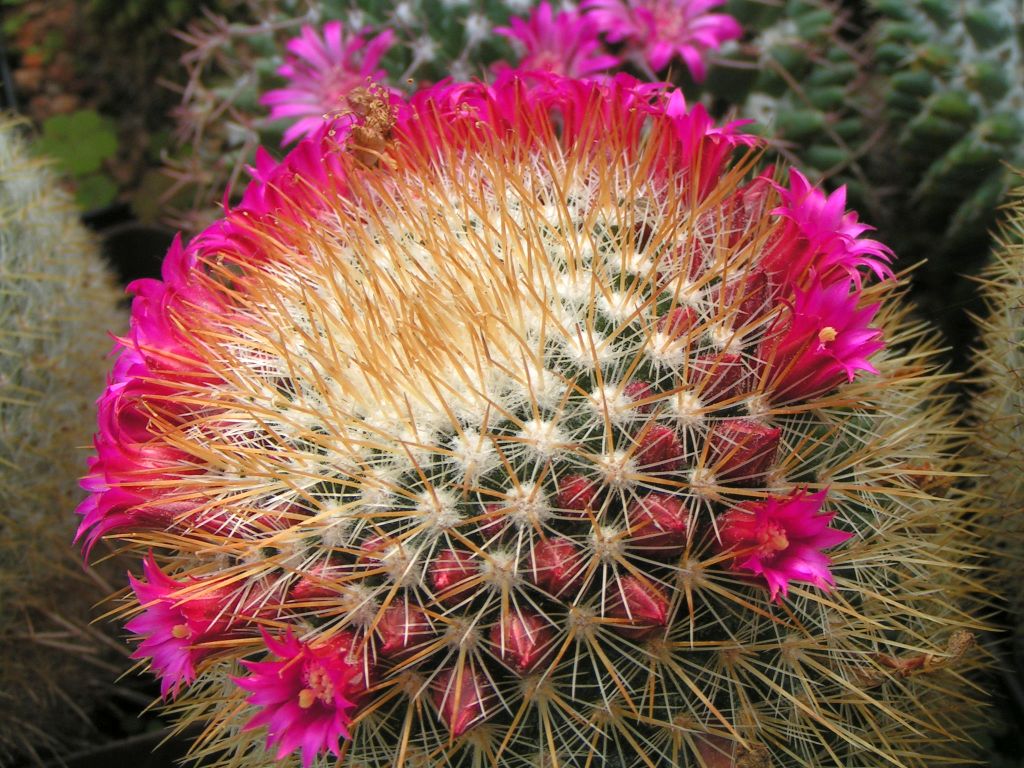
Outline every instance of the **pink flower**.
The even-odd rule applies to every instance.
[[[247,677],[233,678],[234,682],[251,693],[247,698],[248,703],[261,709],[245,726],[245,731],[267,725],[267,747],[277,744],[276,760],[282,760],[296,750],[300,750],[303,768],[308,768],[319,755],[327,751],[340,758],[339,740],[351,738],[348,727],[360,697],[368,687],[367,675],[359,657],[352,653],[354,635],[342,631],[320,645],[309,645],[295,638],[290,628],[283,638],[276,640],[264,632],[266,647],[282,660],[263,662],[242,661],[251,674]]]
[[[618,57],[604,53],[597,36],[598,31],[595,22],[588,16],[581,16],[575,8],[561,10],[555,15],[550,4],[545,0],[533,9],[528,19],[510,18],[510,27],[497,27],[493,31],[510,39],[522,49],[522,57],[518,64],[519,69],[546,71],[570,77],[585,77],[617,66],[620,62]]]
[[[745,502],[720,516],[717,522],[718,540],[722,550],[736,552],[731,566],[734,570],[750,571],[763,577],[769,586],[771,599],[779,602],[779,594],[786,597],[789,581],[808,582],[825,591],[835,583],[829,569],[831,560],[822,551],[850,539],[854,534],[828,527],[836,513],[820,512],[828,490],[809,495],[804,489],[784,498],[770,498],[763,502]]]
[[[382,81],[387,73],[378,67],[380,59],[393,41],[393,31],[386,30],[367,42],[364,31],[349,37],[344,34],[341,22],[335,20],[324,24],[322,38],[312,26],[304,26],[300,36],[286,44],[289,55],[277,73],[290,81],[287,87],[270,91],[260,98],[261,103],[271,108],[270,119],[300,118],[284,132],[283,144],[287,144],[303,136],[311,135],[324,125],[326,115],[337,112],[344,106],[344,97],[355,88],[366,85],[368,80]]]
[[[795,285],[805,284],[808,279],[815,277],[826,283],[845,277],[852,278],[860,289],[862,281],[861,269],[866,268],[881,280],[894,276],[889,264],[893,257],[892,251],[880,242],[859,236],[872,228],[859,222],[856,212],[846,212],[846,187],[841,187],[830,195],[812,186],[806,177],[796,169],[790,169],[790,188],[773,183],[783,202],[770,212],[787,220],[787,225],[776,241],[774,250],[765,257],[765,267],[771,271],[783,274],[785,280]]]
[[[231,592],[224,588],[203,588],[201,582],[179,582],[164,574],[151,555],[142,562],[146,581],[140,581],[129,573],[129,581],[144,612],[127,622],[126,628],[142,638],[132,657],[138,659],[151,658],[150,667],[161,680],[161,696],[177,696],[182,683],[190,683],[196,678],[196,663],[216,650],[208,643],[231,636],[233,630],[229,617],[235,614],[229,607]]]
[[[766,394],[772,403],[803,401],[830,391],[845,381],[852,381],[857,371],[878,372],[868,358],[883,347],[880,330],[869,326],[879,308],[878,304],[858,308],[860,293],[853,289],[851,280],[845,279],[828,286],[814,284],[807,290],[797,290],[792,305],[786,310],[761,344],[760,355],[768,368]]]
[[[710,14],[706,11],[723,4],[726,0],[624,0],[584,0],[581,6],[594,20],[610,42],[626,41],[627,45],[638,47],[653,71],[663,70],[675,56],[681,57],[697,82],[705,79],[706,71],[703,56],[707,51],[716,50],[726,41],[740,38],[743,30],[734,18],[725,14]]]

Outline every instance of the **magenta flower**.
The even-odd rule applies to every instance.
[[[809,495],[804,489],[784,498],[770,498],[762,502],[745,502],[720,516],[717,521],[718,541],[722,550],[736,552],[731,566],[734,570],[754,572],[764,578],[770,590],[770,597],[774,602],[786,596],[789,581],[810,583],[826,591],[835,583],[829,568],[831,561],[822,551],[850,539],[854,534],[829,527],[836,514],[820,511],[828,490]]]
[[[161,680],[161,696],[177,696],[182,683],[190,683],[196,678],[196,663],[214,651],[208,642],[226,638],[232,634],[231,617],[235,615],[234,609],[228,611],[231,593],[223,588],[204,589],[199,581],[191,583],[175,581],[161,571],[151,554],[142,562],[146,581],[141,581],[129,574],[131,587],[144,611],[126,624],[126,628],[142,638],[132,657],[138,659],[151,658],[150,667]]]
[[[267,747],[277,744],[276,760],[281,760],[300,749],[303,768],[308,768],[320,753],[327,751],[340,758],[339,740],[351,738],[348,726],[368,683],[361,660],[351,651],[355,638],[351,633],[338,633],[327,642],[314,646],[308,645],[295,638],[290,628],[285,636],[278,641],[264,632],[266,646],[281,661],[258,662],[242,661],[252,675],[233,679],[239,686],[251,692],[247,699],[248,703],[261,709],[245,726],[245,731],[267,725]]]
[[[546,71],[569,77],[584,77],[607,70],[620,64],[620,59],[603,51],[598,36],[598,29],[593,19],[587,15],[582,15],[574,8],[564,9],[555,14],[550,4],[545,0],[532,10],[528,19],[510,18],[510,27],[497,27],[493,31],[508,38],[521,49],[520,69]]]
[[[742,36],[742,28],[734,18],[726,14],[710,14],[706,11],[724,4],[725,0],[584,0],[581,6],[594,20],[610,42],[624,41],[643,55],[652,70],[662,71],[676,55],[683,60],[696,81],[701,82],[706,76],[704,53],[717,49],[725,42]]]
[[[858,371],[879,372],[869,361],[870,356],[884,347],[880,330],[869,326],[879,308],[878,303],[859,308],[860,291],[853,289],[852,280],[844,279],[826,287],[816,283],[807,290],[797,290],[793,302],[761,345],[760,355],[768,368],[766,395],[772,403],[799,401],[826,393],[846,381],[852,381]]]
[[[768,270],[784,271],[790,283],[799,284],[802,279],[816,277],[826,283],[838,278],[851,277],[860,289],[862,282],[861,269],[866,268],[881,280],[894,276],[889,264],[893,257],[891,249],[877,241],[859,236],[873,228],[859,222],[856,212],[846,212],[846,187],[841,187],[829,195],[811,185],[807,178],[796,169],[789,169],[790,188],[775,184],[783,203],[770,212],[787,220],[787,226],[777,240],[779,247],[764,259]]]
[[[290,81],[287,87],[270,91],[261,97],[260,103],[271,108],[270,119],[300,118],[284,132],[283,145],[302,137],[314,134],[325,122],[325,118],[342,109],[347,95],[355,88],[367,85],[367,81],[382,81],[387,73],[378,67],[380,59],[393,42],[394,33],[389,29],[367,41],[364,37],[366,30],[350,36],[345,36],[341,22],[336,20],[324,23],[322,38],[312,26],[304,26],[300,37],[290,40],[286,47],[290,55],[276,73]]]

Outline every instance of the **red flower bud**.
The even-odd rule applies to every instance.
[[[463,550],[447,549],[439,554],[429,569],[431,584],[435,595],[442,604],[449,605],[457,604],[469,596],[469,582],[478,574],[478,569],[470,553]]]
[[[692,361],[688,376],[689,382],[694,388],[702,403],[706,405],[738,396],[748,391],[754,384],[753,375],[743,362],[739,355],[727,353],[708,356],[699,356]]]
[[[381,656],[397,660],[401,660],[415,654],[426,642],[433,638],[435,633],[424,611],[417,606],[403,600],[394,603],[385,610],[376,626],[376,631],[382,641],[377,651]]]
[[[384,536],[376,535],[369,535],[364,539],[359,548],[359,552],[357,558],[360,562],[369,564],[375,566],[379,565],[381,558],[386,550],[393,544],[392,540]]]
[[[641,379],[633,379],[626,384],[623,389],[623,394],[633,402],[645,400],[652,397],[655,393],[650,383]],[[636,406],[633,410],[637,413],[649,413],[652,409],[652,403],[646,403]]]
[[[495,651],[504,663],[519,674],[523,675],[533,670],[550,655],[553,634],[549,625],[539,616],[533,613],[515,613],[504,617],[502,621],[492,626],[490,634],[490,639]]]
[[[767,276],[763,270],[757,269],[748,273],[745,277],[729,282],[724,289],[724,301],[727,306],[735,308],[729,319],[732,329],[739,330],[752,321],[764,315],[769,297],[769,284]]]
[[[676,432],[670,428],[663,425],[655,424],[646,430],[638,440],[638,445],[635,456],[637,465],[643,470],[649,472],[663,473],[677,471],[683,464],[685,453],[683,446]]]
[[[606,611],[607,618],[622,620],[613,624],[613,629],[624,636],[636,639],[647,638],[668,624],[668,600],[661,590],[653,585],[649,586],[633,576],[624,576],[619,579],[617,585],[610,586],[610,603]]]
[[[335,596],[339,595],[339,589],[335,568],[328,564],[324,563],[307,570],[289,591],[289,599],[297,601]]]
[[[650,493],[632,502],[628,510],[630,529],[629,535],[632,546],[638,553],[659,558],[668,558],[677,556],[685,550],[690,513],[688,509],[680,498],[672,495],[660,493]]]
[[[470,728],[488,718],[487,705],[495,695],[486,677],[467,666],[462,669],[461,679],[455,669],[442,670],[435,678],[431,685],[431,698],[442,720],[448,727],[453,737],[458,737]]]
[[[598,488],[596,484],[582,475],[574,474],[565,477],[559,482],[555,499],[558,511],[573,517],[586,518],[586,509],[591,508],[597,495]]]
[[[540,541],[533,548],[531,555],[530,577],[535,584],[545,590],[553,596],[557,597],[565,592],[579,588],[582,584],[584,564],[581,550],[568,539],[560,537]]]
[[[694,236],[675,248],[668,252],[659,274],[664,284],[661,289],[671,289],[671,283],[682,276],[688,281],[696,281],[704,270],[704,266],[711,255],[712,247],[698,236]]]
[[[757,422],[745,419],[728,419],[719,423],[712,429],[708,439],[710,444],[708,463],[717,478],[744,484],[756,484],[773,465],[781,433],[780,429],[766,426]]]
[[[496,502],[484,503],[484,518],[479,523],[479,530],[481,535],[488,539],[502,535],[508,524],[508,516],[502,504]]]
[[[656,330],[672,338],[680,338],[686,335],[697,321],[697,314],[691,307],[676,307],[657,319]]]

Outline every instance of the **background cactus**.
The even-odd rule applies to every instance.
[[[77,487],[82,455],[75,447],[85,445],[90,435],[94,399],[102,389],[104,358],[112,345],[106,331],[119,329],[123,318],[117,307],[119,295],[98,253],[96,243],[77,221],[77,212],[44,161],[32,157],[20,135],[25,127],[7,117],[0,124],[0,552],[0,764],[17,754],[41,757],[59,739],[87,729],[93,689],[106,688],[119,667],[111,663],[102,633],[90,625],[90,606],[110,589],[98,572],[84,573],[68,541],[73,529],[66,513],[81,495]]]
[[[1010,632],[1005,644],[1003,665],[1008,679],[1009,711],[1019,713],[1024,706],[1024,696],[1020,682],[1024,668],[1024,599],[1020,587],[1020,575],[1024,566],[1024,391],[1024,201],[1019,193],[1002,222],[993,256],[980,277],[985,311],[979,322],[981,333],[974,360],[978,387],[970,413],[971,425],[978,435],[975,445],[977,471],[984,476],[978,483],[979,492],[985,500],[986,515],[1001,582],[1000,594],[1004,595]],[[1005,756],[1021,757],[1022,738],[1016,725],[1020,718],[1011,714],[1004,718],[1008,732],[1002,737],[1017,748],[1003,748]],[[994,765],[1020,765],[1016,760]]]
[[[746,33],[741,41],[726,46],[713,60],[703,92],[719,110],[731,110],[739,116],[757,121],[751,129],[768,139],[774,154],[798,166],[816,180],[828,178],[832,187],[847,184],[852,200],[860,205],[870,190],[863,165],[865,154],[877,136],[871,117],[868,53],[864,49],[863,30],[856,26],[849,6],[830,0],[789,0],[773,3],[750,0],[732,0],[722,9],[736,18]]]
[[[892,192],[881,201],[878,223],[891,237],[892,246],[908,259],[928,258],[920,277],[927,312],[939,318],[949,315],[949,307],[971,302],[974,288],[969,281],[948,279],[952,272],[976,272],[988,254],[988,232],[996,220],[996,210],[1014,179],[1008,166],[1024,164],[1024,7],[1016,0],[910,0],[870,0],[879,17],[872,30],[877,92],[884,109],[885,138],[873,151],[870,175],[878,189]],[[966,349],[966,334],[946,327],[955,346]]]
[[[164,280],[137,283],[133,322],[100,408],[100,428],[80,534],[87,546],[112,536],[144,558],[125,606],[138,658],[148,659],[182,724],[210,720],[195,754],[220,766],[330,763],[329,753],[358,765],[639,766],[933,765],[963,757],[980,705],[963,675],[986,662],[971,640],[980,599],[971,575],[977,556],[963,501],[949,485],[958,444],[928,328],[906,322],[886,247],[867,238],[839,192],[828,198],[799,175],[752,178],[751,138],[711,124],[704,112],[622,81],[604,87],[555,78],[529,86],[505,76],[494,87],[439,87],[392,112],[380,94],[363,94],[360,114],[303,143],[278,166],[262,156],[239,208],[166,259]]]
[[[491,30],[520,6],[487,0],[405,0],[399,3],[345,2],[338,0],[230,0],[220,13],[192,22],[182,36],[188,48],[183,56],[187,79],[176,115],[178,151],[171,156],[170,173],[175,182],[166,195],[171,204],[170,220],[188,232],[196,232],[215,218],[226,186],[239,191],[246,181],[245,165],[252,162],[259,145],[274,149],[281,145],[282,135],[292,121],[268,119],[268,108],[259,104],[260,96],[283,83],[276,71],[284,61],[287,41],[298,36],[303,25],[311,25],[318,30],[328,21],[341,21],[346,34],[390,30],[395,37],[381,63],[389,76],[387,86],[405,90],[422,81],[435,82],[449,76],[465,79],[486,74],[486,64],[511,55],[511,48]]]

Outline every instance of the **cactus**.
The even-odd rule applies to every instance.
[[[826,197],[795,170],[788,177],[754,176],[755,139],[685,106],[680,95],[623,78],[605,84],[504,74],[492,85],[441,84],[392,107],[382,92],[359,93],[360,109],[303,142],[278,165],[263,154],[241,203],[210,229],[168,253],[163,279],[134,285],[133,320],[99,410],[99,426],[79,535],[87,549],[114,537],[142,560],[123,608],[139,659],[147,660],[181,726],[210,721],[192,754],[212,765],[505,766],[929,766],[957,759],[980,706],[964,675],[986,662],[972,642],[979,599],[967,506],[949,484],[959,442],[927,328],[907,322],[885,246],[867,238],[840,191]]]
[[[872,32],[878,97],[883,106],[884,139],[874,151],[869,174],[878,186],[892,190],[881,209],[886,216],[878,223],[891,234],[893,248],[909,259],[929,258],[919,279],[929,292],[925,308],[936,317],[947,313],[949,308],[973,301],[970,281],[949,282],[950,272],[976,272],[987,252],[988,232],[995,221],[997,207],[1014,179],[1006,164],[1024,164],[1024,10],[1018,0],[914,0],[910,1],[872,0],[871,7],[880,15]],[[950,337],[956,347],[965,349],[968,340],[954,332]]]
[[[103,386],[104,357],[111,347],[105,330],[119,328],[118,294],[92,239],[78,222],[76,211],[45,162],[30,155],[21,134],[25,127],[8,117],[0,123],[0,400],[0,666],[0,764],[16,755],[40,757],[63,735],[85,731],[90,703],[89,693],[115,670],[101,652],[103,636],[89,625],[89,604],[102,598],[106,583],[85,573],[67,540],[71,532],[66,513],[79,497],[77,486],[81,456],[74,448],[87,442],[93,416],[93,401]]]
[[[180,35],[188,48],[182,58],[187,74],[181,106],[176,110],[178,152],[167,168],[175,183],[165,197],[172,202],[169,220],[187,232],[196,232],[217,216],[225,186],[236,190],[243,186],[245,166],[253,161],[257,146],[277,147],[293,120],[271,120],[259,97],[283,83],[277,72],[285,59],[287,42],[298,37],[303,26],[309,25],[313,34],[329,22],[341,22],[345,36],[391,34],[391,43],[381,63],[388,75],[386,85],[404,90],[420,81],[438,81],[450,75],[463,79],[485,75],[488,63],[511,56],[510,47],[491,30],[519,6],[479,0],[408,0],[392,4],[368,0],[358,3],[328,0],[224,0],[221,12],[193,22]]]
[[[1019,678],[1024,666],[1024,597],[1021,593],[1019,579],[1024,561],[1024,450],[1024,385],[1021,378],[1024,367],[1024,197],[1018,193],[1001,224],[992,258],[979,277],[986,311],[978,321],[982,332],[975,351],[975,383],[979,388],[974,397],[970,413],[971,425],[978,437],[974,442],[978,490],[985,502],[985,517],[1000,578],[1000,592],[1005,598],[1006,622],[1009,626],[1004,665],[1007,675]],[[1009,732],[1004,738],[1008,741],[1015,737],[1016,747],[1005,754],[1019,759],[1022,744],[1016,719],[1009,715],[1004,718]],[[1017,712],[1024,705],[1017,693]]]
[[[868,79],[868,59],[859,31],[850,19],[850,12],[832,0],[789,0],[775,4],[752,0],[733,0],[724,9],[738,19],[746,34],[741,43],[726,46],[712,65],[704,92],[718,104],[735,110],[739,116],[757,121],[753,130],[766,137],[776,155],[804,169],[814,180],[829,178],[833,187],[846,184],[853,200],[859,203],[869,191],[862,160],[873,134],[865,90]]]

